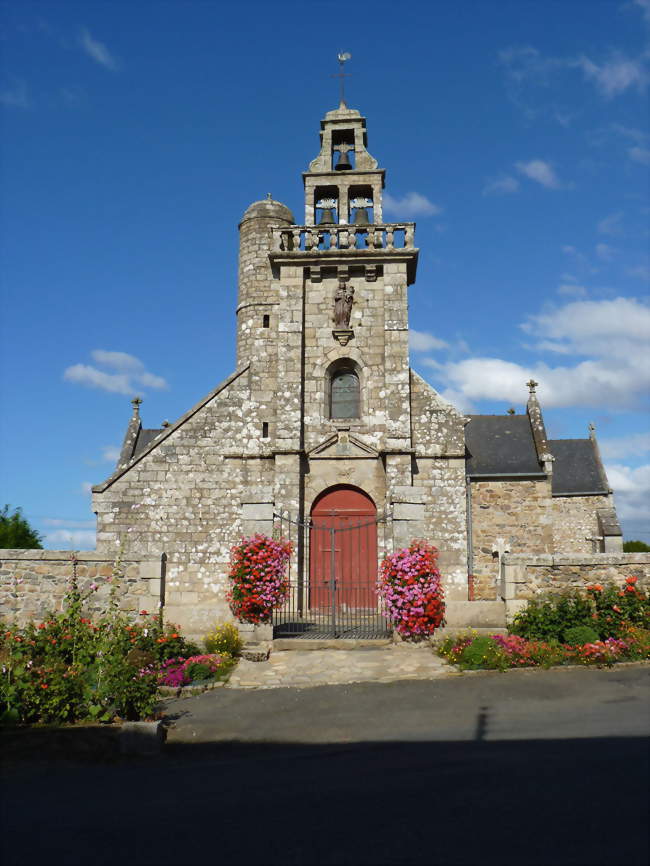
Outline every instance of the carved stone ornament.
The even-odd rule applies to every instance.
[[[350,340],[354,337],[354,330],[347,328],[349,329],[335,329],[331,332],[334,338],[341,346],[346,346]]]

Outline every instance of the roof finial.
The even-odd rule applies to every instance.
[[[338,77],[340,81],[340,103],[339,108],[347,108],[347,105],[345,101],[344,86],[344,78],[349,76],[349,73],[344,73],[344,65],[346,61],[350,60],[352,55],[347,52],[343,53],[339,52],[338,55],[338,59],[340,66],[340,71],[331,77]]]
[[[590,434],[590,438],[594,437],[596,431],[596,427],[594,423],[590,422],[588,425],[589,432]]]
[[[272,195],[269,191],[267,194],[267,199],[268,201],[272,201]]]
[[[530,396],[534,396],[536,392],[535,391],[536,387],[540,384],[536,381],[531,377],[531,378],[526,384],[529,389],[530,395]]]
[[[135,418],[139,417],[139,407],[143,401],[138,395],[130,401],[133,407],[133,415]]]

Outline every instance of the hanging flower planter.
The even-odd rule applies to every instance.
[[[423,541],[414,540],[408,548],[403,548],[384,558],[380,568],[378,583],[378,592],[384,603],[387,616],[398,634],[407,638],[424,638],[430,635],[444,623],[445,604],[440,574],[437,567],[438,549]]]
[[[287,567],[293,548],[292,542],[281,539],[273,539],[261,534],[248,538],[244,538],[231,549],[231,562],[229,576],[232,585],[227,597],[233,614],[241,621],[256,624],[270,622],[273,610],[283,604],[289,593],[289,583],[287,575]]]

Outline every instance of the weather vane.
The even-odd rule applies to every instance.
[[[342,107],[346,107],[344,92],[344,78],[349,76],[350,74],[344,72],[344,66],[345,62],[350,60],[352,55],[346,52],[344,53],[339,53],[338,58],[340,69],[339,73],[333,74],[332,77],[338,77],[340,81],[340,103]]]

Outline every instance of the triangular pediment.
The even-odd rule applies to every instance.
[[[312,459],[340,459],[379,458],[379,453],[375,450],[347,431],[338,431],[329,436],[322,442],[311,450],[307,455]]]

